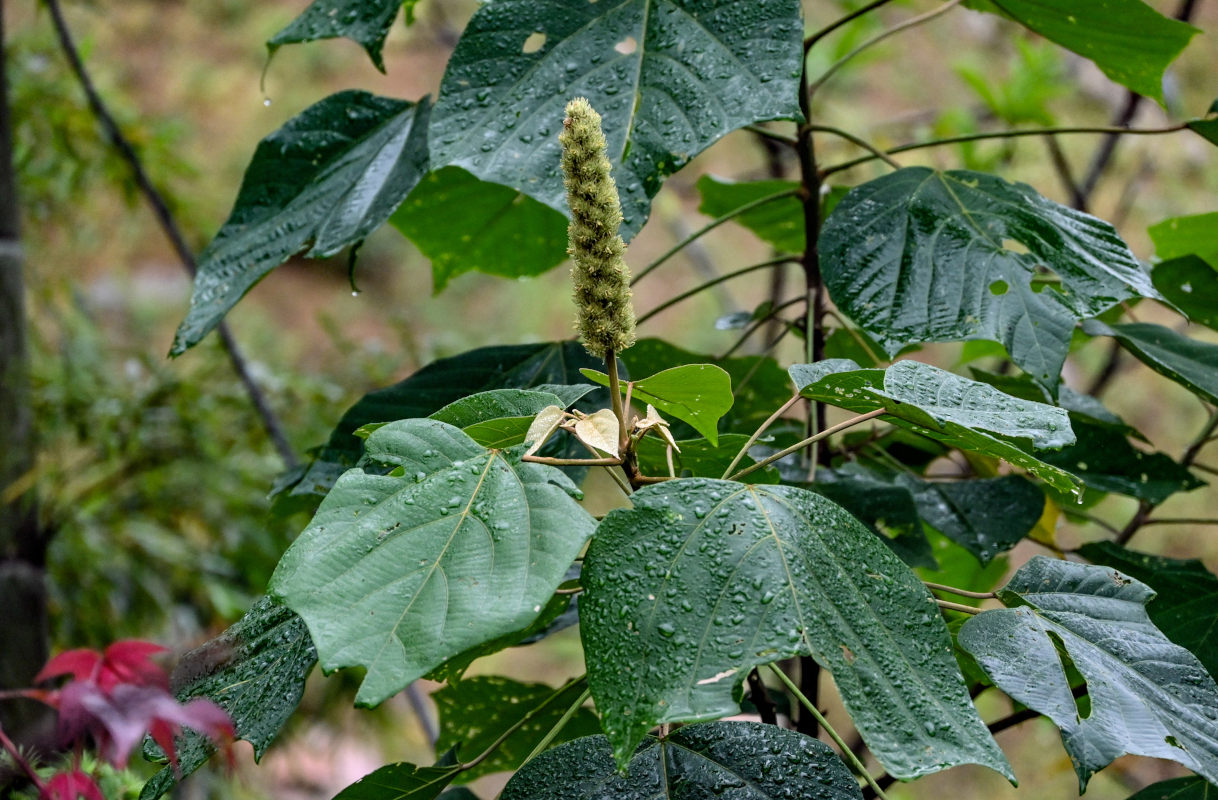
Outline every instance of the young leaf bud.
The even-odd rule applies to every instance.
[[[583,97],[568,102],[560,140],[562,147],[562,166],[571,214],[568,252],[573,259],[574,298],[578,308],[577,331],[587,351],[597,357],[604,357],[608,351],[620,352],[635,342],[635,318],[629,286],[629,272],[622,257],[625,246],[618,232],[622,218],[619,198],[610,170],[600,116]]]

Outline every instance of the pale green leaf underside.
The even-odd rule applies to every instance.
[[[1109,568],[1068,562],[1037,556],[1027,563],[998,594],[1006,604],[1018,607],[984,612],[964,623],[958,642],[973,655],[999,688],[1015,699],[1051,718],[1062,730],[1063,742],[1079,774],[1081,792],[1092,774],[1125,753],[1175,760],[1213,781],[1218,778],[1218,687],[1193,654],[1168,640],[1147,617],[1145,605],[1154,593],[1145,585]],[[1057,649],[1059,641],[1086,682],[1090,712],[1081,718]]]
[[[828,746],[811,737],[770,725],[746,722],[719,722],[682,727],[663,739],[648,739],[632,756],[620,774],[605,736],[590,736],[570,742],[533,759],[508,782],[501,800],[704,800],[710,796],[732,800],[862,800],[857,783],[838,756]]]
[[[1059,448],[1074,441],[1067,411],[1038,402],[1012,397],[988,385],[962,377],[930,365],[909,360],[897,362],[885,370],[863,370],[850,360],[836,359],[809,365],[793,365],[789,371],[798,390],[806,397],[854,411],[865,412],[881,408],[887,409],[886,421],[957,448],[1001,458],[1032,473],[1062,491],[1078,491],[1080,483],[1073,475],[1028,453],[1032,448]]]
[[[368,461],[396,467],[395,475],[369,474],[358,468],[348,471],[335,484],[312,521],[281,560],[272,579],[271,590],[308,622],[324,670],[363,665],[367,671],[355,701],[374,706],[452,657],[492,639],[526,628],[538,615],[592,531],[594,520],[570,498],[575,486],[556,468],[521,462],[518,453],[486,450],[459,430],[436,420],[397,421],[376,429],[366,443]]]
[[[475,12],[449,62],[432,125],[433,165],[458,165],[484,180],[508,185],[567,214],[557,137],[568,100],[585,96],[603,118],[609,156],[622,202],[626,238],[641,229],[662,180],[731,130],[762,120],[798,117],[797,82],[800,72],[803,28],[798,0],[603,0],[593,3],[564,0],[496,0]]]
[[[1009,775],[1011,770],[972,706],[950,650],[949,634],[929,594],[915,576],[870,532],[838,506],[816,494],[789,486],[749,486],[721,480],[683,479],[643,488],[631,496],[634,509],[612,511],[600,525],[584,561],[581,630],[586,652],[599,654],[588,662],[590,689],[619,762],[623,763],[654,723],[713,719],[737,712],[738,689],[752,667],[796,655],[811,655],[833,675],[850,715],[871,750],[892,774],[906,779],[964,763],[980,763]]]
[[[709,364],[688,364],[667,369],[645,378],[631,382],[633,387],[631,396],[634,402],[652,405],[665,415],[684,421],[709,440],[713,447],[718,445],[718,422],[731,408],[734,401],[731,384],[731,376],[722,368]],[[600,385],[609,386],[609,378],[604,373],[584,368],[582,374]],[[627,391],[624,384],[621,391]]]
[[[891,357],[911,343],[984,339],[1002,342],[1015,363],[1046,386],[1056,387],[1076,321],[1096,315],[1128,298],[1158,295],[1132,253],[1110,224],[1046,199],[1024,184],[1013,184],[984,173],[909,167],[854,188],[827,218],[820,243],[820,259],[826,285],[835,303],[879,342]],[[1060,286],[1043,285],[1048,269],[1061,278]]]

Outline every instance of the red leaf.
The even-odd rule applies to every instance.
[[[132,684],[140,686],[152,686],[168,689],[168,678],[164,670],[151,660],[151,656],[161,653],[168,649],[154,643],[137,640],[121,640],[112,644],[101,654],[91,650],[81,649],[66,651],[51,659],[36,676],[35,683],[63,675],[71,675],[74,680],[96,683],[103,691],[109,692],[121,684]]]
[[[78,770],[56,774],[48,781],[40,795],[40,800],[77,800],[81,796],[87,800],[105,800],[104,796],[90,775]]]
[[[69,674],[77,681],[86,681],[92,679],[102,659],[101,655],[95,651],[86,649],[76,649],[63,652],[49,660],[34,678],[34,683],[40,683],[51,678]]]

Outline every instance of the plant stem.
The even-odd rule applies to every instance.
[[[794,695],[805,709],[814,716],[842,752],[843,756],[875,792],[877,797],[887,800],[882,788],[879,786],[858,757],[833,728],[817,708],[808,699],[782,670],[771,664],[771,669]]]
[[[965,590],[946,585],[924,581],[924,585],[933,590],[949,593],[960,596],[981,599],[990,599],[996,597],[995,593],[991,592],[978,592]]]
[[[888,156],[910,151],[966,142],[987,140],[1063,134],[1105,134],[1158,135],[1177,132],[1187,129],[1185,124],[1179,124],[1157,128],[1132,128],[1109,126],[1082,126],[984,132],[947,137],[902,145],[884,150]],[[879,157],[873,154],[826,167],[821,172],[822,178],[876,159]]]
[[[764,683],[761,679],[758,669],[754,668],[749,673],[747,680],[749,688],[749,696],[762,722],[766,724],[777,725],[777,709]]]
[[[956,611],[973,615],[979,614],[982,610],[974,607],[934,598],[936,603],[941,608]]]
[[[811,130],[835,135],[872,153],[876,158],[884,160],[887,164],[895,169],[901,169],[902,165],[894,159],[890,155],[873,144],[845,130],[831,126],[817,125],[808,125]]]
[[[771,320],[777,317],[779,312],[799,303],[804,302],[806,298],[802,296],[784,302],[774,307],[763,317],[750,325],[731,347],[720,356],[717,360],[724,360],[728,358],[744,345],[753,334]],[[770,346],[776,344],[778,339],[787,334],[788,330],[784,327],[783,331]]]
[[[660,313],[681,302],[719,284],[740,276],[764,269],[770,268],[799,260],[799,256],[789,255],[783,255],[719,276],[687,291],[671,298],[652,309],[637,319],[637,324],[641,324]]]
[[[839,313],[832,309],[827,309],[826,315],[833,318],[839,325],[841,330],[844,330],[875,363],[884,363],[888,359],[880,357],[853,327],[849,325],[846,321]]]
[[[947,12],[959,4],[963,0],[950,0],[942,5],[923,14],[913,17],[886,30],[863,42],[829,67],[809,88],[809,94],[813,95],[829,78],[848,62],[865,50],[894,35],[929,21]]]
[[[545,464],[555,466],[618,466],[622,465],[622,459],[611,457],[582,459],[546,457],[531,455],[521,457],[523,461]]]
[[[748,125],[743,128],[761,137],[792,147],[797,146],[797,140],[792,137],[772,131],[758,125]]]
[[[521,765],[526,764],[532,760],[549,746],[555,738],[574,716],[590,696],[590,690],[585,688],[578,698],[564,713],[557,722],[529,754]]]
[[[747,452],[773,423],[789,410],[801,399],[802,395],[797,393],[766,419],[752,435],[736,455],[721,477],[726,480]]]
[[[791,446],[771,455],[760,461],[732,475],[729,479],[736,480],[776,461],[824,439],[829,436],[887,413],[887,409],[880,408],[863,414],[829,427]]]
[[[152,182],[134,148],[121,131],[115,119],[104,102],[84,64],[63,15],[59,0],[45,0],[61,48],[85,94],[89,107],[120,157],[128,166],[138,189],[148,203],[183,266],[192,277],[198,271],[195,259],[164,197]],[[217,332],[235,373],[245,389],[271,441],[288,469],[298,467],[299,461],[289,442],[281,422],[271,408],[268,399],[253,378],[243,353],[237,344],[227,323],[222,321],[217,326]]]
[[[34,786],[38,789],[40,797],[45,795],[47,787],[32,765],[24,756],[2,728],[0,726],[0,748],[7,752],[14,762],[26,775]]]
[[[503,743],[566,691],[573,687],[586,682],[586,674],[570,681],[558,689],[543,701],[514,723],[478,756],[469,762],[462,763],[458,771],[467,771],[479,765],[492,755]]]
[[[727,221],[774,201],[797,195],[798,189],[788,189],[766,196],[745,204],[713,220],[706,225],[692,233],[636,274],[631,281],[632,286],[638,283],[641,279],[664,263],[689,244]]]
[[[886,4],[892,0],[874,0],[866,5],[838,19],[807,37],[804,42],[804,49],[805,55],[819,41],[846,24]]]
[[[619,426],[619,448],[624,452],[625,448],[629,442],[625,410],[621,394],[616,352],[612,349],[608,349],[605,355],[605,363],[609,384],[609,390],[611,397],[611,403],[614,414],[617,418]]]
[[[1142,522],[1142,526],[1151,525],[1218,525],[1218,519],[1214,518],[1156,518],[1152,519],[1147,519]]]

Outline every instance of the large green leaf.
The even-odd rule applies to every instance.
[[[1150,323],[1129,323],[1109,326],[1097,320],[1089,320],[1084,325],[1084,331],[1093,336],[1105,335],[1116,338],[1120,344],[1153,370],[1181,385],[1211,404],[1218,404],[1218,346],[1192,339],[1163,326]]]
[[[1218,330],[1218,303],[1214,303],[1218,295],[1218,269],[1205,260],[1194,255],[1186,255],[1158,263],[1153,267],[1152,278],[1155,286],[1165,299],[1181,311],[1193,322]],[[1213,263],[1218,264],[1218,251],[1213,256]]]
[[[496,419],[518,417],[532,417],[548,406],[555,406],[566,409],[595,388],[588,384],[568,386],[547,384],[538,386],[535,390],[515,389],[494,389],[476,393],[456,400],[431,414],[430,418],[464,429],[474,425]]]
[[[299,704],[307,678],[318,658],[303,620],[293,612],[263,596],[239,621],[218,637],[182,657],[171,678],[172,690],[180,701],[206,696],[230,714],[237,736],[252,743],[256,759],[260,759]],[[215,751],[214,745],[204,736],[187,729],[177,739],[177,766],[166,766],[147,782],[140,794],[141,800],[155,800],[171,790],[176,783],[202,766]],[[155,760],[165,759],[159,748],[152,745],[145,748],[146,755]]]
[[[1141,0],[1074,0],[1051,2],[1040,0],[974,0],[967,5],[988,10],[994,7],[1044,37],[1092,61],[1112,80],[1138,93],[1163,102],[1162,85],[1164,72],[1199,30],[1189,25],[1163,16]]]
[[[579,739],[543,754],[527,764],[506,784],[501,800],[699,800],[716,796],[729,800],[861,800],[858,784],[837,755],[826,745],[810,737],[770,725],[746,722],[720,722],[682,727],[663,739],[649,738],[631,757],[623,772],[618,771],[611,748],[603,735]]]
[[[486,450],[456,428],[437,421],[412,419],[392,423],[373,431],[366,444],[366,459],[398,468],[389,475],[370,474],[357,467],[343,475],[323,501],[315,517],[282,558],[271,581],[272,592],[307,621],[324,670],[360,665],[367,670],[355,701],[374,706],[447,660],[487,641],[525,628],[539,615],[594,528],[593,519],[571,499],[576,487],[556,468],[520,461],[520,452]]]
[[[919,514],[923,521],[966,549],[984,564],[1013,547],[1031,531],[1042,516],[1045,502],[1044,495],[1036,486],[1020,476],[1011,475],[997,478],[947,482],[922,481],[910,476],[901,476],[898,480],[911,488]]]
[[[433,165],[459,165],[483,180],[509,185],[566,214],[565,192],[559,168],[559,134],[567,101],[584,96],[603,117],[609,156],[622,201],[624,234],[628,237],[640,229],[662,180],[730,131],[761,120],[800,117],[797,98],[803,28],[799,0],[627,0],[497,0],[475,12],[449,62],[432,124]]]
[[[791,195],[765,204],[737,216],[735,220],[782,253],[801,253],[806,245],[803,206],[797,196]],[[796,181],[772,180],[736,182],[705,174],[697,182],[696,186],[701,196],[699,211],[711,217],[722,217],[744,206],[781,192],[797,189],[799,185]]]
[[[983,173],[909,167],[864,184],[849,192],[826,221],[820,242],[821,266],[833,302],[877,339],[891,357],[909,343],[985,339],[1003,343],[1015,363],[1048,387],[1056,387],[1076,320],[1096,315],[1124,300],[1141,295],[1155,298],[1157,293],[1136,259],[1110,224],[1047,199],[1024,184],[1013,184]],[[1049,270],[1061,277],[1059,286],[1044,285]]]
[[[933,567],[937,564],[925,534],[912,492],[906,487],[855,464],[847,464],[839,469],[818,468],[816,475],[816,483],[808,488],[834,501],[863,523],[898,555],[902,561],[913,567]]]
[[[460,168],[447,166],[424,177],[390,219],[390,223],[413,242],[431,262],[435,292],[443,290],[451,279],[465,272],[474,271],[510,278],[538,275],[558,265],[567,257],[567,221],[561,213],[509,187],[479,180]]]
[[[298,253],[317,258],[332,256],[343,248],[358,243],[388,219],[426,171],[428,160],[427,130],[430,106],[426,98],[417,104],[356,91],[346,91],[331,96],[305,110],[259,144],[248,167],[231,215],[200,257],[189,312],[176,333],[170,354],[177,355],[198,343],[256,283],[277,266]]]
[[[430,800],[439,796],[460,772],[460,764],[418,766],[404,761],[385,765],[342,790],[335,796],[333,800]]]
[[[717,448],[704,438],[698,439],[683,439],[678,441],[679,452],[672,452],[672,460],[676,477],[719,477],[723,474],[742,447],[747,443],[749,437],[743,434],[720,434]],[[647,436],[639,441],[637,453],[640,468],[645,475],[660,476],[668,475],[668,446],[657,436]],[[778,483],[778,472],[771,467],[766,467],[749,474],[743,480],[749,483]],[[756,462],[747,455],[737,464],[737,469],[743,469]]]
[[[345,412],[326,444],[318,450],[313,461],[286,491],[293,497],[324,496],[342,472],[356,463],[363,452],[364,442],[354,432],[366,425],[429,416],[449,404],[474,393],[499,388],[529,388],[550,384],[576,384],[584,381],[578,369],[593,365],[604,365],[601,360],[592,358],[577,341],[482,347],[433,362],[399,383],[367,394]],[[597,391],[588,401],[599,406],[608,405],[607,392]]]
[[[1127,800],[1218,800],[1218,787],[1199,777],[1192,776],[1163,781],[1153,784],[1130,796]]]
[[[272,57],[280,45],[309,42],[321,39],[343,37],[351,39],[364,47],[377,69],[386,72],[382,57],[383,45],[400,7],[405,6],[407,24],[413,20],[413,7],[420,0],[315,0],[304,12],[286,27],[274,35],[266,44]]]
[[[1211,675],[1218,675],[1218,578],[1198,559],[1172,559],[1131,551],[1109,541],[1086,544],[1078,552],[1091,561],[1118,569],[1122,572],[1147,584],[1156,592],[1156,598],[1146,607],[1151,620],[1171,640],[1195,654]]]
[[[862,370],[846,359],[793,365],[789,370],[796,387],[806,397],[854,411],[865,412],[882,408],[887,410],[886,421],[960,449],[1001,458],[1032,473],[1062,491],[1078,491],[1078,480],[1067,472],[1030,454],[1027,450],[1059,448],[1075,441],[1066,410],[1010,396],[992,387],[916,361],[899,361],[885,370]]]
[[[582,681],[574,683],[561,692],[543,684],[524,684],[501,676],[471,677],[445,686],[431,695],[440,719],[440,731],[436,746],[440,752],[455,748],[461,758],[468,761],[480,755],[528,714],[541,709],[504,740],[485,761],[461,774],[457,780],[462,783],[493,772],[516,770],[586,689]],[[589,709],[581,708],[566,724],[552,743],[557,744],[579,737],[599,733],[599,721]]]
[[[752,667],[797,655],[810,655],[833,674],[848,712],[873,753],[893,775],[907,779],[963,763],[982,763],[1010,776],[1010,768],[972,706],[953,658],[946,627],[925,587],[876,537],[838,506],[816,494],[791,486],[747,486],[725,480],[683,479],[643,488],[631,496],[634,508],[613,510],[601,523],[587,553],[582,576],[581,632],[588,659],[589,685],[619,763],[624,762],[652,725],[660,722],[709,720],[737,712],[741,684]]]
[[[632,398],[640,404],[650,404],[664,414],[686,422],[714,446],[718,446],[718,422],[731,408],[734,401],[730,375],[721,367],[711,364],[688,364],[670,368],[638,380],[632,380]],[[584,376],[603,386],[609,386],[609,377],[595,370],[583,369]],[[621,391],[626,392],[626,385],[622,384]]]
[[[1072,426],[1078,441],[1057,452],[1045,453],[1040,456],[1046,462],[1060,467],[1081,478],[1088,488],[1131,496],[1157,505],[1175,493],[1194,489],[1205,485],[1187,469],[1165,454],[1157,452],[1149,453],[1134,447],[1121,431],[1111,426],[1093,423],[1072,415]]]
[[[957,640],[975,658],[999,688],[1018,701],[1051,718],[1058,725],[1084,790],[1092,774],[1125,753],[1168,759],[1181,763],[1212,781],[1218,777],[1218,686],[1193,654],[1168,640],[1147,617],[1145,604],[1155,594],[1147,586],[1112,569],[1036,556],[1021,568],[998,594],[1009,609],[985,611],[967,621]],[[1080,708],[1072,694],[1065,664],[1066,655],[1085,681],[1089,703]]]
[[[1211,264],[1218,264],[1218,211],[1204,214],[1176,217],[1165,220],[1149,227],[1148,232],[1154,244],[1156,257],[1161,261],[1192,255],[1205,259]]]

